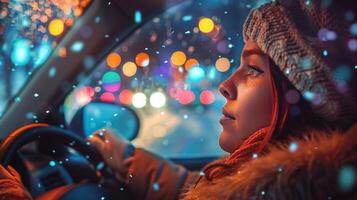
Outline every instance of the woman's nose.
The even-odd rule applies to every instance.
[[[223,83],[220,84],[219,88],[219,92],[228,100],[234,100],[236,98],[237,94],[235,85],[234,85],[230,79],[225,80]]]

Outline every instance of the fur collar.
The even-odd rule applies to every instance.
[[[357,122],[348,131],[343,134],[339,131],[330,131],[330,133],[315,131],[305,135],[309,136],[298,140],[291,138],[287,144],[280,144],[269,147],[269,153],[265,156],[245,163],[235,174],[228,176],[209,182],[203,178],[195,188],[191,188],[188,192],[182,195],[182,199],[347,199],[351,198],[356,199],[357,195],[356,185],[357,175]]]

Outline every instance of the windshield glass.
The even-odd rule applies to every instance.
[[[174,158],[186,158],[220,156],[224,154],[217,142],[222,127],[218,123],[225,100],[218,92],[217,87],[225,79],[239,66],[240,51],[243,47],[242,30],[243,21],[253,5],[233,0],[224,1],[211,1],[207,4],[202,1],[189,1],[169,9],[160,15],[145,23],[106,55],[91,75],[82,79],[77,87],[66,99],[64,109],[66,122],[70,123],[77,110],[82,106],[92,101],[103,101],[121,103],[132,107],[138,113],[141,123],[139,135],[133,142],[136,146],[144,148],[165,157]]]
[[[1,1],[0,6],[0,63],[0,119],[7,105],[13,99],[16,101],[21,101],[21,99],[16,97],[17,94],[29,78],[47,59],[58,44],[60,40],[72,26],[76,18],[82,15],[83,11],[89,4],[91,0],[75,0],[71,1],[65,0],[49,0],[21,1],[12,0],[8,1]],[[60,56],[66,56],[66,49],[60,49]]]

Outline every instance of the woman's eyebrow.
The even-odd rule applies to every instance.
[[[251,55],[255,55],[253,54],[257,55],[262,56],[266,55],[264,52],[259,49],[251,49],[249,50],[243,50],[242,55],[243,58],[245,58]]]

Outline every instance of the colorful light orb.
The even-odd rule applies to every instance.
[[[135,93],[132,98],[132,103],[134,107],[139,108],[143,108],[147,103],[147,98],[145,94],[141,92],[137,92],[139,93]]]
[[[76,102],[80,105],[85,105],[89,103],[93,98],[95,93],[93,88],[88,86],[85,86],[85,87],[78,89],[75,93],[75,98]]]
[[[224,72],[228,71],[230,68],[230,63],[229,59],[228,59],[224,57],[217,59],[216,63],[215,64],[217,71]]]
[[[200,97],[200,102],[205,105],[208,105],[213,103],[215,99],[215,97],[213,93],[214,92],[212,92],[208,90],[205,90],[201,92]]]
[[[203,68],[199,66],[195,66],[191,68],[188,73],[188,77],[191,81],[195,82],[200,81],[204,78],[205,74],[205,72]]]
[[[135,23],[139,24],[140,23],[142,22],[142,13],[138,10],[136,10],[134,14],[134,19]]]
[[[58,18],[51,20],[51,22],[49,24],[48,29],[50,34],[54,36],[58,36],[62,34],[64,30],[64,22],[60,19],[56,19]]]
[[[194,66],[198,66],[199,64],[198,60],[194,58],[191,58],[187,60],[185,64],[185,67],[186,71],[190,71],[188,70]]]
[[[149,65],[150,59],[148,54],[143,52],[138,54],[137,53],[135,60],[136,64],[139,66],[143,67],[147,67]]]
[[[124,75],[128,77],[131,77],[135,75],[137,71],[137,67],[135,63],[133,62],[127,62],[123,65],[122,70]]]
[[[192,91],[188,90],[178,90],[177,93],[177,97],[180,104],[186,105],[192,103],[195,99],[195,95]]]
[[[150,103],[152,107],[159,108],[163,107],[166,103],[166,96],[161,92],[153,92],[155,93],[151,94],[150,99]]]
[[[103,93],[100,97],[100,100],[104,102],[113,102],[115,101],[115,97],[114,94],[113,94],[109,92],[107,92]]]
[[[13,47],[11,54],[11,60],[14,65],[18,66],[22,66],[27,65],[31,58],[31,48],[30,41],[25,39],[19,39],[14,42]]]
[[[113,52],[109,54],[106,59],[107,64],[110,68],[114,69],[118,67],[121,62],[121,57],[118,53],[114,52]]]
[[[186,61],[186,56],[184,52],[180,51],[175,51],[171,56],[171,63],[176,66],[179,66],[183,65]]]
[[[84,43],[81,41],[75,41],[72,45],[71,44],[70,51],[75,52],[76,52],[76,53],[81,51],[84,47]]]
[[[111,71],[109,71],[104,74],[102,78],[103,86],[104,89],[109,92],[114,92],[120,89],[120,85],[121,78],[118,73]]]
[[[198,27],[201,32],[205,33],[209,33],[213,30],[215,25],[212,19],[205,17],[203,19],[202,17],[199,21]]]
[[[131,90],[127,89],[126,89],[122,91],[121,92],[119,95],[119,102],[126,105],[130,105],[132,102],[133,92]]]
[[[51,52],[52,48],[50,44],[48,43],[42,43],[37,49],[36,47],[36,52],[34,60],[34,67],[37,67],[43,64],[47,59]]]

